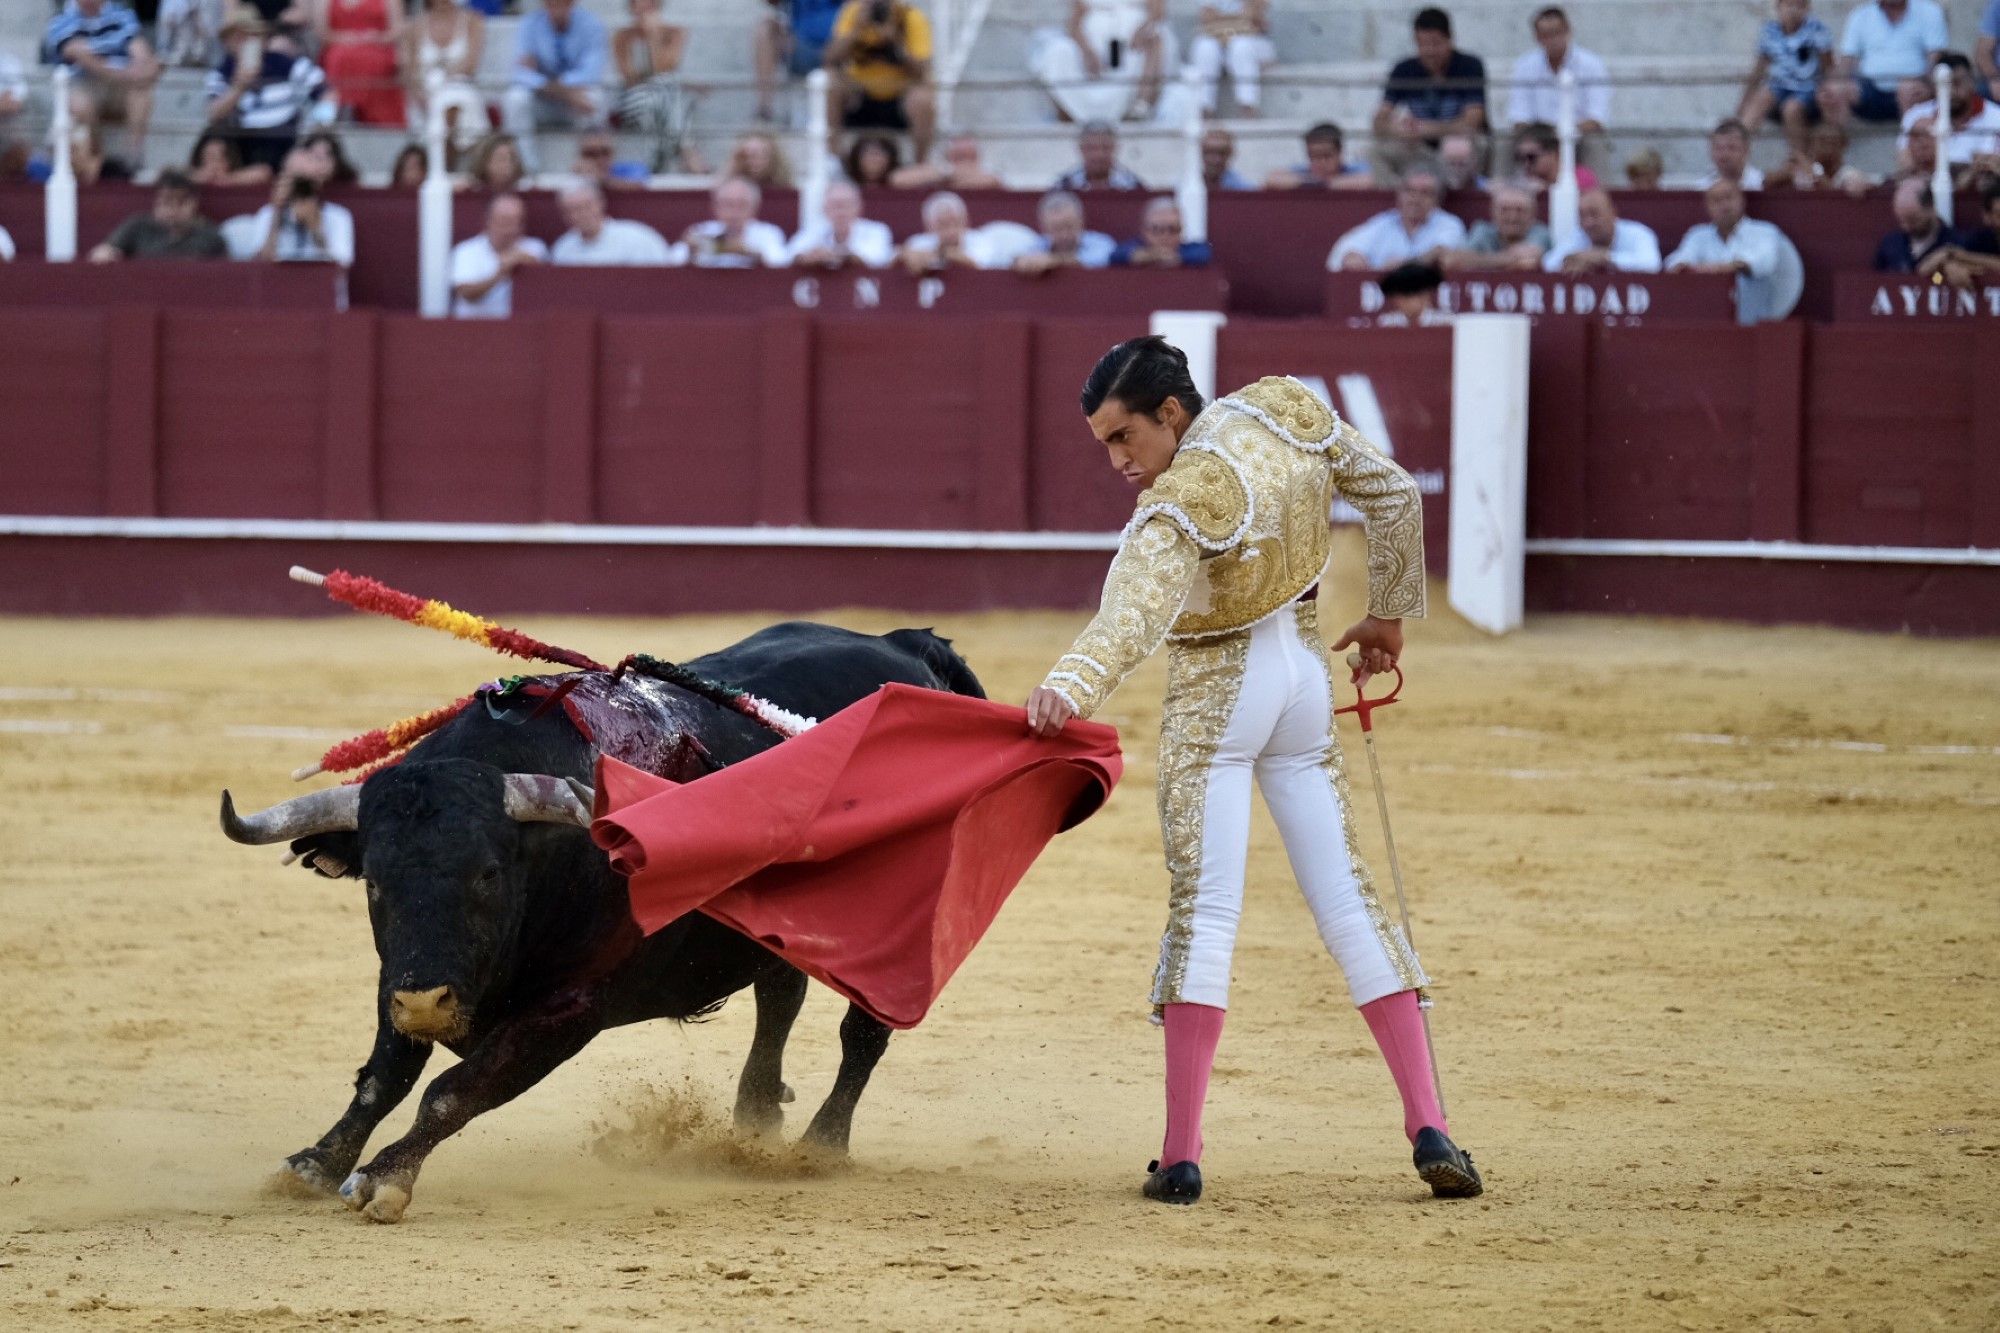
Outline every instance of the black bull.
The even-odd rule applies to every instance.
[[[756,1031],[739,1083],[734,1119],[744,1131],[773,1131],[790,1096],[781,1076],[783,1048],[806,994],[806,976],[753,941],[695,912],[642,939],[630,917],[625,885],[580,826],[588,817],[565,780],[589,781],[596,753],[558,706],[527,718],[497,718],[476,704],[421,743],[401,762],[355,787],[328,789],[240,819],[224,793],[223,829],[241,843],[287,841],[323,872],[363,878],[380,969],[375,1042],[346,1111],[316,1143],[287,1158],[283,1173],[313,1192],[334,1191],[376,1222],[400,1220],[427,1154],[473,1118],[525,1092],[606,1028],[651,1019],[701,1017],[747,985],[756,995]],[[879,638],[817,624],[788,622],[686,665],[807,716],[826,717],[891,681],[984,697],[976,677],[946,642],[927,631],[901,630]],[[888,1041],[889,1029],[852,1004],[841,1024],[842,1058],[834,1088],[804,1134],[811,1145],[844,1154],[856,1103]],[[744,715],[687,692],[684,716],[712,762],[727,765],[771,747],[779,737]],[[436,1042],[463,1058],[427,1086],[410,1131],[355,1169],[370,1134],[413,1088]]]

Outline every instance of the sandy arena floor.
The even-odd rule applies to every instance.
[[[293,792],[285,774],[337,737],[442,701],[497,672],[486,653],[406,627],[351,618],[308,622],[0,622],[0,995],[0,1326],[111,1329],[407,1328],[1277,1326],[1380,1328],[1991,1328],[2000,1323],[2000,871],[2000,645],[1650,622],[1548,619],[1501,643],[1441,621],[1415,631],[1408,704],[1384,715],[1382,739],[1425,959],[1441,979],[1436,1023],[1456,1129],[1488,1175],[1484,1200],[1433,1204],[1410,1170],[1391,1083],[1316,940],[1261,812],[1234,1001],[1208,1117],[1210,1200],[1185,1212],[1140,1201],[1141,1168],[1157,1147],[1159,1038],[1142,1014],[1164,899],[1152,790],[1157,662],[1113,703],[1132,766],[1109,810],[1051,848],[924,1027],[896,1039],[858,1115],[853,1167],[817,1177],[731,1143],[721,1129],[752,1018],[747,995],[706,1026],[624,1028],[436,1153],[402,1227],[366,1225],[337,1203],[268,1197],[265,1176],[332,1122],[370,1041],[374,969],[361,894],[225,842],[214,824],[219,789],[257,805]],[[1075,615],[938,616],[1000,698],[1019,699],[1068,639]],[[606,657],[634,648],[691,656],[762,623],[747,617],[649,624],[529,618],[527,628]],[[791,1048],[794,1132],[832,1080],[839,1004],[816,990]],[[1368,846],[1380,842],[1363,770],[1356,773]],[[869,629],[933,617],[830,616]]]

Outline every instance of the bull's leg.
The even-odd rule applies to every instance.
[[[317,1143],[288,1157],[277,1176],[286,1187],[331,1196],[353,1168],[374,1129],[409,1094],[427,1061],[432,1047],[402,1035],[388,1023],[386,1000],[380,1013],[374,1046],[366,1063],[357,1071],[354,1095],[344,1113]]]
[[[604,1026],[600,995],[570,995],[562,1006],[532,1012],[498,1025],[461,1062],[432,1081],[425,1090],[411,1130],[346,1179],[339,1192],[351,1207],[376,1222],[398,1222],[408,1205],[417,1176],[432,1149],[472,1119],[520,1095],[583,1048]]]
[[[891,1029],[852,1003],[841,1025],[842,1059],[833,1089],[804,1134],[804,1141],[809,1145],[843,1155],[848,1151],[853,1113],[875,1067],[888,1045]]]
[[[782,1122],[781,1103],[791,1100],[791,1091],[782,1080],[782,1055],[808,989],[806,974],[787,964],[780,964],[755,980],[756,1023],[753,1041],[741,1075],[734,1115],[737,1130],[757,1134],[774,1132]]]

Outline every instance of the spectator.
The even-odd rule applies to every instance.
[[[1339,127],[1329,122],[1323,122],[1308,128],[1303,138],[1306,163],[1273,173],[1266,181],[1266,189],[1313,188],[1338,189],[1374,189],[1374,182],[1367,169],[1359,164],[1349,164],[1344,161],[1344,136]]]
[[[219,65],[207,74],[207,124],[232,135],[244,163],[261,163],[275,169],[284,161],[305,125],[312,118],[325,85],[324,75],[312,61],[281,42],[270,39],[270,28],[254,11],[239,8],[223,26],[225,53]]]
[[[572,0],[544,0],[543,6],[522,20],[517,33],[517,57],[511,83],[502,98],[504,127],[517,139],[527,171],[540,169],[536,133],[541,128],[593,128],[605,124],[604,78],[609,36],[600,20]]]
[[[549,262],[548,248],[539,240],[525,234],[525,205],[519,194],[501,193],[489,201],[484,231],[452,247],[448,277],[452,288],[452,316],[456,318],[507,318],[511,313],[512,276],[518,268]]]
[[[1808,135],[1805,152],[1795,155],[1779,172],[1767,177],[1766,186],[1807,190],[1838,190],[1857,198],[1878,183],[1873,176],[1846,162],[1845,155],[1849,143],[1847,131],[1831,122],[1814,125]]]
[[[1456,133],[1480,135],[1487,128],[1484,63],[1476,56],[1454,49],[1449,16],[1440,8],[1425,8],[1413,20],[1416,55],[1399,62],[1390,72],[1382,101],[1374,116],[1376,175],[1392,179],[1411,162],[1435,149],[1445,135]]]
[[[323,200],[321,184],[314,178],[315,165],[296,149],[285,157],[273,187],[272,200],[254,215],[246,231],[254,259],[270,262],[331,262],[350,269],[355,257],[355,234],[352,214],[343,206]]]
[[[1976,231],[1962,232],[1959,244],[1934,249],[1917,266],[1917,273],[1956,288],[1969,288],[1979,284],[2000,281],[2000,186],[1989,186],[1983,194],[1984,227]]]
[[[1938,58],[1936,65],[1949,71],[1951,85],[1947,100],[1951,124],[1951,130],[1944,148],[1946,160],[1954,168],[1969,168],[1978,158],[2000,156],[2000,106],[1979,96],[1970,60],[1958,52],[1946,52]],[[1909,108],[1903,117],[1902,126],[1905,134],[1917,123],[1926,122],[1934,126],[1939,116],[1935,96]]]
[[[755,28],[753,39],[753,59],[756,72],[757,100],[756,117],[761,122],[772,122],[778,65],[785,62],[791,75],[802,78],[822,66],[844,0],[767,0],[768,12]]]
[[[1661,267],[1661,252],[1656,234],[1644,224],[1619,218],[1610,194],[1602,189],[1584,192],[1579,199],[1578,229],[1557,241],[1542,261],[1545,271],[1577,274],[1609,271],[1658,272]]]
[[[80,187],[88,187],[103,181],[129,181],[134,177],[130,167],[119,159],[108,157],[102,151],[97,127],[93,125],[74,124],[70,136],[70,159],[73,176]],[[53,157],[51,153],[30,159],[27,165],[27,177],[35,183],[46,184],[53,172]]]
[[[616,145],[612,135],[606,129],[586,130],[577,140],[576,155],[570,170],[572,179],[594,183],[603,191],[643,189],[648,184],[649,174],[644,164],[636,161],[619,161],[616,156]]]
[[[1810,0],[1776,0],[1776,16],[1763,24],[1757,40],[1755,60],[1737,116],[1752,133],[1758,129],[1775,109],[1793,154],[1803,156],[1808,128],[1819,116],[1819,88],[1835,57],[1832,31],[1810,11]]]
[[[1177,201],[1168,195],[1150,200],[1142,215],[1141,236],[1123,243],[1114,250],[1109,263],[1112,267],[1197,268],[1207,267],[1212,259],[1212,249],[1207,241],[1188,241],[1184,239],[1182,215]]]
[[[843,169],[847,180],[862,188],[885,188],[889,186],[894,173],[900,166],[900,155],[894,140],[880,135],[870,134],[857,137],[843,160]]]
[[[564,187],[557,197],[569,230],[558,238],[551,250],[551,262],[559,266],[662,266],[687,262],[685,251],[670,245],[660,233],[640,222],[608,218],[603,190],[591,181],[576,181]]]
[[[1256,117],[1260,109],[1262,68],[1276,60],[1276,51],[1270,37],[1269,0],[1206,0],[1199,11],[1196,34],[1189,49],[1190,63],[1202,83],[1202,111],[1212,115],[1218,108],[1220,75],[1226,64],[1232,81],[1235,101],[1241,115]]]
[[[1745,216],[1745,194],[1740,184],[1723,178],[1706,187],[1705,200],[1710,221],[1691,228],[1664,264],[1668,271],[1734,274],[1738,323],[1746,325],[1783,319],[1791,313],[1803,287],[1803,269],[1795,247],[1775,225]]]
[[[93,248],[87,257],[95,264],[131,259],[226,259],[228,251],[217,229],[200,215],[197,187],[187,175],[171,168],[159,175],[150,211],[125,218],[105,241]]]
[[[16,255],[16,248],[12,237],[4,227],[0,227],[0,262],[12,262]]]
[[[311,24],[313,0],[238,0],[259,15],[273,34],[273,39],[293,54],[306,53],[312,38]]]
[[[864,217],[861,190],[849,181],[834,181],[826,187],[821,218],[805,224],[788,244],[785,257],[792,266],[803,268],[839,269],[855,266],[881,269],[894,261],[896,247],[888,225]]]
[[[1986,96],[2000,98],[2000,0],[1989,0],[1979,21],[1974,54],[1975,67],[1984,84]]]
[[[407,115],[398,74],[398,48],[402,41],[401,5],[387,0],[316,0],[313,27],[327,79],[339,106],[360,124],[403,126]]]
[[[1850,12],[1839,45],[1838,76],[1821,81],[1820,103],[1823,113],[1843,126],[1850,114],[1871,122],[1891,122],[1926,95],[1922,79],[1948,44],[1945,15],[1935,0],[1874,0]]]
[[[1664,173],[1664,161],[1657,149],[1645,148],[1634,154],[1628,160],[1625,167],[1628,188],[1636,190],[1659,190]]]
[[[24,67],[18,57],[10,53],[0,52],[0,142],[10,139],[20,120],[27,103],[28,91]]]
[[[165,65],[205,69],[216,61],[220,44],[220,26],[223,19],[223,7],[220,0],[159,0],[154,33],[158,56]]]
[[[1761,170],[1749,161],[1749,132],[1739,120],[1727,119],[1718,124],[1709,137],[1709,151],[1712,167],[1695,185],[1703,190],[1720,181],[1727,181],[1746,191],[1762,189],[1764,176]]]
[[[927,197],[922,206],[922,220],[926,231],[908,239],[900,252],[899,259],[904,268],[915,275],[957,268],[985,269],[1003,267],[992,245],[979,233],[970,228],[969,211],[963,199],[954,192],[940,191]]]
[[[1395,207],[1377,214],[1339,238],[1329,254],[1326,268],[1386,270],[1413,260],[1430,260],[1443,251],[1461,247],[1467,235],[1462,221],[1441,209],[1442,181],[1434,169],[1419,167],[1406,173],[1398,187]]]
[[[1166,73],[1176,67],[1178,55],[1174,34],[1168,24],[1165,0],[1072,0],[1066,30],[1041,29],[1032,40],[1029,71],[1044,83],[1064,118],[1075,123],[1152,118]]]
[[[766,131],[751,131],[738,138],[722,175],[723,179],[740,178],[755,184],[762,190],[793,188],[792,171],[777,139]]]
[[[69,0],[45,25],[43,60],[70,66],[74,75],[70,95],[72,115],[80,125],[124,122],[130,135],[132,162],[141,164],[160,66],[133,10],[115,0]]]
[[[393,162],[390,173],[389,188],[397,190],[415,190],[421,187],[428,175],[428,153],[426,147],[420,143],[410,142],[404,144]]]
[[[1378,284],[1385,300],[1385,309],[1374,321],[1376,327],[1427,327],[1450,324],[1450,317],[1437,308],[1437,294],[1442,282],[1442,272],[1435,265],[1412,262],[1403,264],[1385,273]]]
[[[1481,169],[1479,145],[1470,135],[1448,135],[1440,143],[1436,161],[1447,193],[1459,190],[1486,190],[1490,182]]]
[[[1200,142],[1200,150],[1205,188],[1211,191],[1224,190],[1248,190],[1256,187],[1231,166],[1235,149],[1235,138],[1228,130],[1218,127],[1211,127],[1204,132]]]
[[[926,15],[904,0],[848,0],[838,15],[824,59],[832,75],[829,121],[845,128],[909,131],[915,158],[928,158],[935,124],[935,95],[929,81],[932,55],[932,32]]]
[[[1536,193],[1552,188],[1559,178],[1561,167],[1560,138],[1554,127],[1544,123],[1532,122],[1515,126],[1511,150],[1517,183]],[[1579,191],[1595,188],[1600,184],[1593,170],[1579,163],[1573,170]]]
[[[527,175],[518,143],[513,135],[505,132],[488,134],[468,155],[465,187],[496,192],[513,192],[525,187]]]
[[[890,184],[896,188],[915,189],[943,189],[953,191],[996,189],[1003,188],[1001,179],[983,166],[979,142],[971,134],[959,133],[947,139],[944,150],[945,166],[940,168],[921,161],[897,168],[891,175]]]
[[[329,185],[350,186],[359,184],[359,172],[346,154],[339,137],[329,130],[322,129],[311,132],[300,139],[297,145],[314,178],[323,186]]]
[[[262,185],[269,183],[273,174],[272,165],[263,162],[244,164],[233,139],[212,129],[205,131],[199,136],[191,150],[186,175],[199,186]]]
[[[1523,187],[1503,184],[1492,191],[1490,198],[1490,219],[1474,225],[1461,248],[1445,251],[1440,262],[1445,269],[1495,269],[1539,271],[1552,242],[1548,229],[1536,220],[1534,195]]]
[[[406,50],[401,64],[407,75],[406,91],[407,125],[414,134],[425,131],[433,73],[442,81],[436,94],[449,142],[460,152],[469,150],[491,130],[491,116],[476,83],[484,53],[485,37],[484,16],[477,10],[453,0],[423,0],[422,11],[404,30]]]
[[[1897,157],[1897,166],[1893,178],[1897,180],[1916,179],[1929,184],[1934,178],[1938,161],[1937,145],[1932,123],[1919,121],[1912,124],[1904,133]]]
[[[1936,210],[1932,191],[1929,185],[1921,180],[1907,179],[1896,184],[1892,208],[1897,227],[1880,240],[1874,259],[1873,269],[1884,272],[1914,273],[1929,256],[1948,247],[1963,246],[1962,238],[1952,229],[1943,224]]]
[[[1599,56],[1573,44],[1569,20],[1564,10],[1550,5],[1538,11],[1530,24],[1539,49],[1523,53],[1514,63],[1508,102],[1508,121],[1515,126],[1532,123],[1559,125],[1561,118],[1560,75],[1566,71],[1573,76],[1575,126],[1579,139],[1577,150],[1579,162],[1601,167],[1608,161],[1609,147],[1607,132],[1612,91],[1606,66]]]
[[[781,229],[756,217],[761,204],[761,191],[752,181],[731,177],[714,186],[711,196],[713,218],[689,228],[683,239],[696,266],[730,268],[783,267],[787,262],[787,240]]]
[[[686,99],[677,76],[687,48],[688,29],[663,21],[662,0],[627,0],[632,21],[613,35],[613,53],[622,87],[618,108],[619,122],[625,129],[646,135],[654,143],[651,170],[664,171],[682,163],[686,155]]]
[[[1107,122],[1093,121],[1083,125],[1078,135],[1079,165],[1062,175],[1052,186],[1052,190],[1079,193],[1094,189],[1135,190],[1146,188],[1140,179],[1117,161],[1118,138],[1115,128]]]
[[[1096,269],[1108,266],[1116,245],[1108,235],[1087,229],[1083,202],[1074,192],[1056,190],[1044,195],[1038,207],[1039,238],[1032,249],[1012,260],[1016,272],[1039,274],[1066,267]]]

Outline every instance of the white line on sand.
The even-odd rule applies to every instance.
[[[1671,733],[1665,739],[1685,744],[1785,750],[1826,750],[1860,753],[1971,757],[2000,756],[2000,746],[1960,744],[1892,745],[1886,743],[1810,737],[1760,737],[1713,733]],[[1486,728],[1487,734],[1510,739],[1567,739],[1566,734],[1539,729],[1496,726]]]
[[[1585,783],[1601,788],[1620,784],[1732,794],[1790,793],[1837,800],[1876,800],[1906,802],[1917,799],[1913,794],[1877,788],[1824,786],[1819,784],[1624,773],[1602,770],[1517,768],[1426,763],[1409,765],[1415,771],[1495,777],[1515,781],[1565,781]],[[1977,807],[2000,807],[2000,796],[1966,795],[1942,799],[1954,804]]]

